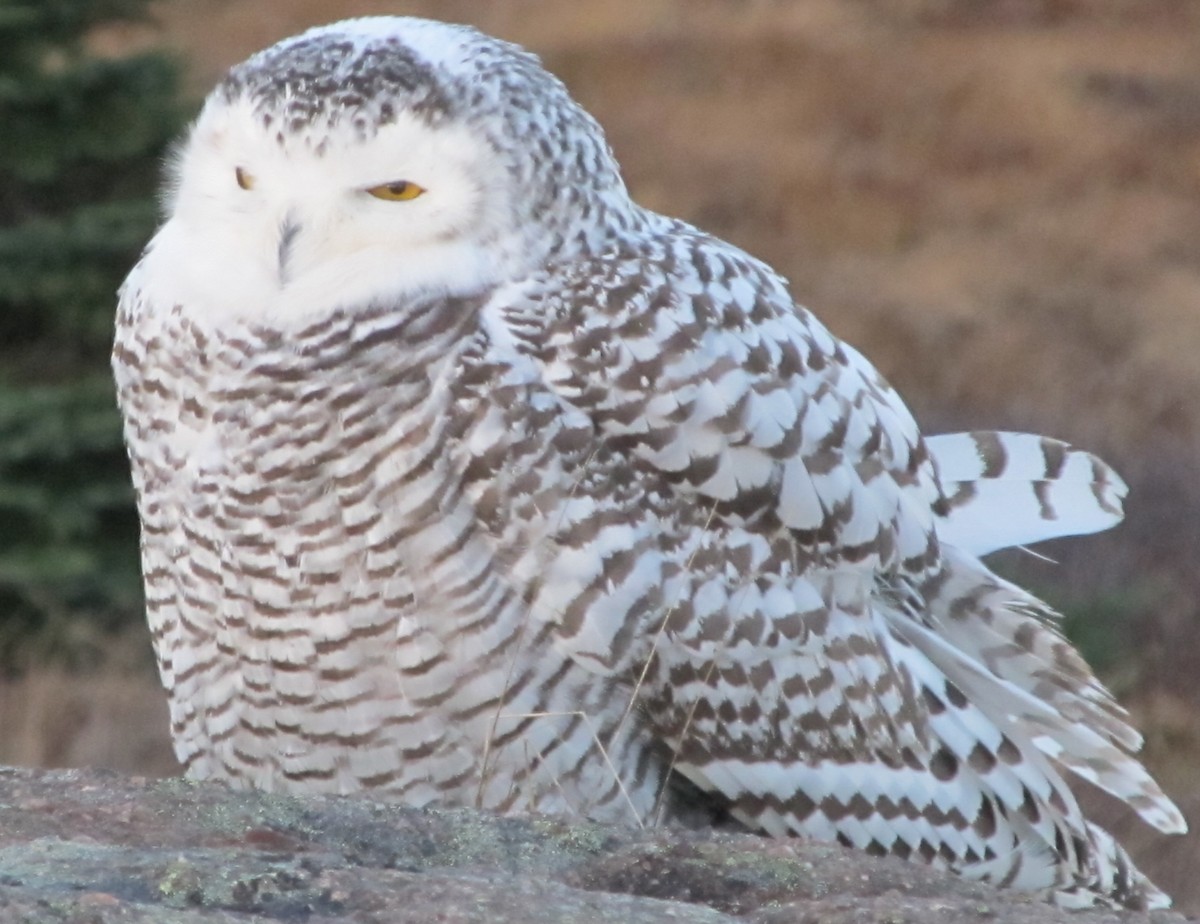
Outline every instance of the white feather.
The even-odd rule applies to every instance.
[[[926,438],[926,445],[934,458],[945,494],[952,499],[962,490],[970,495],[936,523],[939,539],[979,557],[994,551],[1060,537],[1098,532],[1116,525],[1123,518],[1122,503],[1128,488],[1113,469],[1089,453],[1074,449],[1067,444],[1031,434],[996,432],[986,434],[1003,453],[991,463],[981,455],[979,434],[964,433],[944,434]]]

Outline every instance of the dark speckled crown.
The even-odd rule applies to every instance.
[[[381,39],[365,47],[351,40],[325,35],[310,35],[276,45],[232,69],[216,91],[227,101],[250,98],[267,128],[275,127],[281,144],[288,136],[307,135],[350,121],[360,137],[369,137],[381,126],[393,122],[400,108],[434,123],[454,114],[453,98],[442,85],[434,69],[396,37]]]

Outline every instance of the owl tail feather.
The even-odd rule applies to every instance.
[[[927,436],[925,443],[934,460],[949,509],[936,525],[941,540],[980,557],[993,551],[1066,536],[1086,534],[1108,529],[1122,519],[1127,486],[1116,472],[1099,458],[1060,441],[1031,434],[996,431],[978,431]]]
[[[1087,826],[1097,873],[1096,883],[1082,883],[1076,887],[1058,890],[1054,896],[1057,904],[1064,907],[1088,907],[1094,904],[1098,884],[1104,903],[1133,910],[1146,911],[1171,908],[1171,898],[1138,870],[1129,855],[1106,830],[1089,821]]]
[[[1057,906],[1071,911],[1100,907],[1138,911],[1164,910],[1171,907],[1171,898],[1136,868],[1130,856],[1106,830],[1087,821],[1085,843],[1091,868],[1090,875],[1076,875],[1072,881],[1045,889],[1048,898]],[[960,868],[958,872],[966,878],[996,884],[1001,883],[1018,884],[1024,868],[1052,868],[1058,858],[1046,844],[1040,847],[1024,844],[1011,854],[998,857],[994,860]]]
[[[992,703],[1017,718],[1023,730],[1045,755],[1131,805],[1148,823],[1168,834],[1187,830],[1182,815],[1130,753],[1141,747],[1141,736],[1127,723],[1127,716],[1055,626],[1056,614],[1031,595],[991,573],[981,562],[966,554],[943,546],[943,573],[932,580],[926,591],[929,636],[921,650],[975,702]]]
[[[933,735],[962,762],[977,770],[982,792],[993,794],[1002,815],[1026,817],[1029,838],[1017,831],[1018,862],[1035,863],[1040,844],[1055,860],[1043,869],[1054,876],[1050,888],[1059,904],[1113,903],[1131,907],[1165,907],[1170,901],[1134,867],[1128,856],[1107,833],[1085,819],[1059,771],[1063,767],[1129,804],[1148,822],[1168,834],[1187,830],[1182,815],[1130,752],[1140,747],[1140,738],[1125,720],[1125,715],[1054,626],[1055,614],[1040,601],[994,575],[972,555],[943,545],[943,570],[924,587],[925,605],[919,617],[900,609],[884,611],[897,644],[892,653],[896,662],[905,666],[925,692]],[[984,863],[961,871],[995,881]]]

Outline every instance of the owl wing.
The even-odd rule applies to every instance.
[[[792,302],[781,279],[741,251],[676,225],[671,233],[627,251],[553,273],[512,300],[497,298],[485,322],[495,341],[535,365],[538,378],[572,414],[586,414],[598,448],[584,461],[584,472],[617,463],[619,475],[601,489],[590,483],[569,506],[569,551],[543,573],[538,608],[561,625],[560,646],[590,668],[633,681],[641,712],[678,754],[678,770],[731,797],[776,785],[780,799],[794,796],[802,772],[821,756],[929,760],[930,744],[920,689],[891,649],[896,642],[871,602],[882,574],[924,575],[938,560],[934,519],[942,492],[915,423],[899,398],[869,363]]]
[[[527,347],[539,364],[542,379],[565,403],[588,414],[605,445],[627,454],[635,467],[706,506],[717,521],[765,532],[782,528],[824,564],[856,567],[867,572],[917,566],[930,555],[936,507],[941,496],[934,468],[913,419],[897,394],[863,357],[831,335],[809,312],[795,306],[782,280],[761,263],[724,243],[676,226],[674,232],[634,253],[616,253],[554,277],[551,291],[536,297],[537,343]],[[506,330],[520,339],[529,322],[528,316],[504,318]]]

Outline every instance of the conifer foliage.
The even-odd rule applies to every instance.
[[[116,289],[153,230],[158,215],[154,195],[165,150],[182,123],[176,63],[158,53],[106,59],[88,55],[85,38],[100,22],[144,16],[149,0],[0,0],[0,667],[8,667],[32,653],[79,656],[101,632],[140,612],[136,518],[108,366]]]

